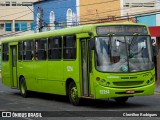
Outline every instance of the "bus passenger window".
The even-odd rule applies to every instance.
[[[32,60],[33,56],[33,48],[34,44],[33,40],[27,40],[29,41],[24,41],[23,44],[23,60]]]
[[[64,38],[63,49],[64,47],[63,51],[64,49],[63,54],[63,58],[66,59],[76,59],[76,36],[72,35],[70,36],[65,36]]]
[[[8,54],[9,50],[8,49],[8,43],[3,43],[2,46],[3,47],[2,52],[2,60],[4,61],[8,61],[8,57],[9,59]]]
[[[62,41],[61,37],[55,37],[53,38],[49,38],[48,41],[48,59],[51,60],[61,59],[62,47]]]
[[[47,40],[45,39],[39,39],[41,40],[36,40],[35,43],[35,59],[38,60],[46,60],[46,55],[47,57],[46,52],[46,46]]]
[[[18,42],[18,60],[22,60],[23,54],[23,43],[22,42]]]

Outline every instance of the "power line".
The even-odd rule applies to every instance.
[[[28,12],[30,13],[25,14],[14,19],[15,20],[16,20],[23,17],[32,13],[33,12]]]
[[[81,21],[83,22],[87,22],[85,23],[93,21],[98,21],[96,20],[90,20],[88,21]],[[29,14],[28,12],[27,14]],[[24,14],[23,16],[25,16]],[[102,14],[102,13],[101,12],[101,14]],[[140,14],[139,13],[139,15],[140,15]],[[142,14],[141,13],[141,15],[142,15]],[[21,17],[21,16],[20,15],[20,17]],[[66,21],[66,23],[67,23],[67,22]]]
[[[131,9],[129,8],[125,8],[121,9],[111,10],[107,11],[99,12],[99,14],[104,14],[113,12],[117,11]],[[81,17],[81,18],[85,16],[88,17],[92,15],[95,15],[97,13],[92,13],[91,15],[91,12],[88,16],[88,14],[79,16]],[[59,17],[57,21],[61,21],[59,19],[61,18]],[[150,2],[146,2],[146,3],[150,3],[151,1]],[[43,11],[46,12],[47,14],[47,11]],[[75,18],[78,19],[78,18],[79,17]],[[46,7],[45,10],[47,9]],[[141,9],[143,8],[138,8]],[[47,4],[46,2],[45,4]],[[95,2],[94,4],[96,4]],[[110,2],[111,2],[111,1],[110,0]],[[153,2],[154,2],[154,1],[153,0]],[[138,9],[137,8],[137,10],[138,10]],[[85,19],[85,18],[84,17],[84,19]]]
[[[87,20],[82,22],[85,22],[81,25],[85,25],[89,23],[87,22],[90,22],[90,24],[94,24],[97,23],[98,20],[103,20],[101,19],[97,19],[95,20],[95,19],[88,21]],[[141,14],[136,14],[132,16],[138,15],[142,15],[151,14],[160,14],[160,11],[155,11],[153,12],[149,12],[148,14],[148,12]],[[117,19],[113,21],[124,20],[129,16],[120,16],[115,18],[117,18]],[[9,35],[7,36],[11,35],[15,35],[21,33],[23,33],[23,31],[19,31],[21,32],[18,32],[10,34],[3,34],[5,35]],[[52,27],[51,25],[50,27]],[[104,20],[105,20],[105,19],[104,18]],[[29,31],[29,30],[28,29],[28,31]]]
[[[31,12],[32,11],[34,13],[32,9],[28,6],[27,5],[28,10],[29,8]]]
[[[28,11],[25,11],[27,10],[15,13],[9,14],[4,16],[0,16],[0,18],[9,16],[18,14],[23,13]]]

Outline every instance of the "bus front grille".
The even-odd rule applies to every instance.
[[[120,87],[131,86],[138,86],[142,85],[144,81],[123,81],[119,82],[113,82],[114,86]]]

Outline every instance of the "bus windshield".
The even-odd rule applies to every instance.
[[[95,40],[96,65],[96,69],[99,71],[106,72],[135,72],[147,70],[151,69],[154,67],[152,50],[151,47],[151,43],[150,36],[142,35],[144,36],[137,36],[133,35],[135,36],[118,36],[100,37],[96,37]]]

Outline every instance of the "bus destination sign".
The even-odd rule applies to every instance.
[[[100,35],[112,34],[119,35],[123,35],[121,34],[128,35],[137,34],[146,35],[148,34],[147,29],[145,26],[133,25],[118,25],[114,26],[98,26],[97,29],[97,34]]]

